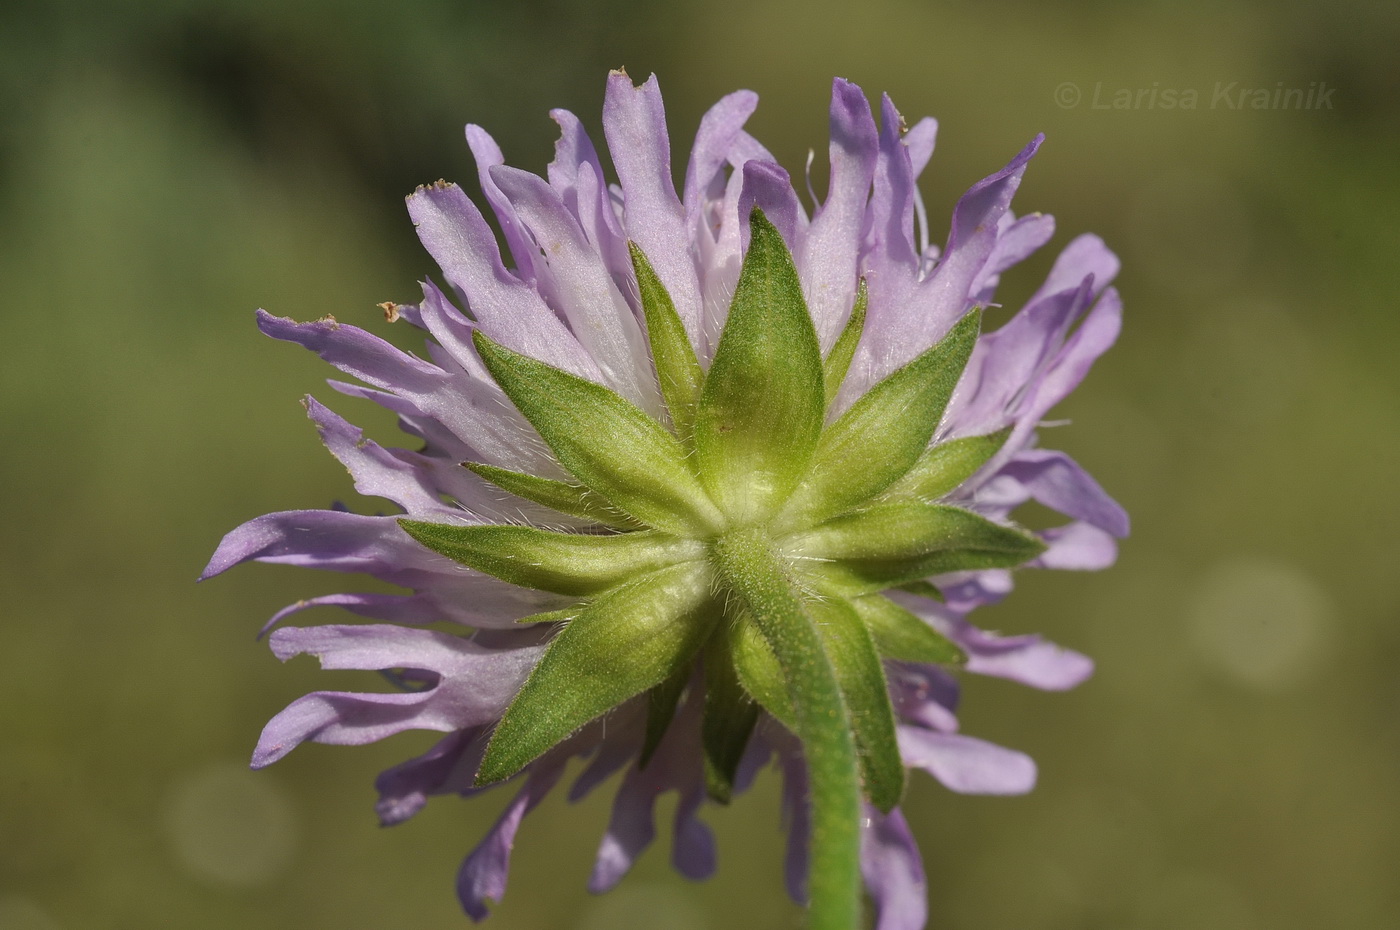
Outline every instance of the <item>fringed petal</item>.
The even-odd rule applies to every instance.
[[[456,184],[440,183],[420,188],[408,198],[409,213],[417,227],[420,239],[450,282],[464,294],[470,311],[486,334],[507,347],[590,380],[600,381],[601,377],[596,364],[534,289],[504,269],[494,235],[476,207]]]
[[[486,130],[475,124],[465,126],[465,137],[477,168],[478,179],[484,196],[497,220],[515,265],[516,277],[528,283],[536,283],[539,276],[537,266],[538,251],[524,229],[521,220],[509,198],[501,191],[492,172],[494,168],[504,163],[504,157],[498,145]]]
[[[663,105],[656,76],[635,87],[626,72],[614,71],[609,76],[602,120],[609,150],[621,187],[625,204],[626,235],[641,247],[668,291],[694,345],[699,343],[701,301],[683,207],[675,192],[671,173],[670,150]]]
[[[362,432],[309,395],[304,401],[308,413],[328,449],[351,473],[356,491],[365,496],[385,498],[400,506],[406,513],[418,515],[452,514],[455,509],[444,503],[420,469],[396,458],[373,441],[365,438]]]
[[[558,306],[579,341],[597,363],[605,384],[654,416],[661,411],[660,393],[652,374],[646,341],[635,314],[614,283],[603,260],[588,241],[585,232],[550,185],[534,174],[499,165],[491,173],[503,195],[509,200],[523,226],[536,243],[554,283]]]
[[[296,700],[266,725],[252,759],[254,769],[276,762],[303,741],[360,746],[412,728],[449,732],[495,721],[505,709],[544,648],[533,641],[510,649],[486,649],[472,640],[424,630],[412,630],[390,625],[332,626],[278,629],[268,639],[273,652],[284,661],[302,652],[316,655],[325,669],[417,670],[429,673],[430,684],[421,690],[404,693],[317,692]]]
[[[879,140],[869,102],[859,87],[838,77],[833,83],[830,111],[830,137],[829,152],[831,171],[827,197],[813,217],[800,253],[796,256],[803,290],[823,350],[830,349],[852,308],[857,285],[858,257],[864,229],[867,204],[878,160]]]

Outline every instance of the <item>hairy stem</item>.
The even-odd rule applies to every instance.
[[[861,815],[858,759],[845,705],[834,669],[824,650],[819,633],[783,559],[776,555],[765,535],[755,530],[738,530],[714,542],[713,553],[721,579],[732,595],[741,599],[779,661],[789,691],[809,771],[811,790],[811,829],[808,884],[809,930],[856,930],[861,913],[859,819]]]

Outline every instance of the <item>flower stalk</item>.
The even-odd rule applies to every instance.
[[[760,630],[782,668],[810,778],[811,827],[808,884],[810,930],[854,930],[860,918],[860,785],[858,760],[848,713],[835,672],[805,598],[790,570],[760,530],[750,529],[734,531],[718,539],[713,546],[714,559],[721,581]]]

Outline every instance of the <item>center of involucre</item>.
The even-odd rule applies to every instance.
[[[859,796],[840,785],[858,780],[860,793],[883,812],[899,803],[904,776],[882,662],[887,659],[958,665],[961,650],[881,592],[894,587],[937,598],[925,577],[946,572],[1014,566],[1037,556],[1045,546],[1030,535],[938,501],[976,472],[1004,444],[1006,432],[931,445],[934,433],[978,337],[980,313],[970,312],[936,343],[837,414],[832,408],[860,338],[865,318],[864,286],[836,343],[823,358],[788,247],[758,208],[750,216],[751,240],[712,364],[704,372],[668,294],[638,246],[630,246],[652,355],[669,422],[662,423],[603,386],[513,352],[476,332],[475,345],[490,374],[574,479],[562,481],[471,463],[466,466],[506,491],[597,524],[594,532],[556,532],[524,526],[399,522],[416,541],[457,562],[515,584],[578,598],[572,606],[524,619],[558,630],[497,727],[476,778],[480,785],[510,777],[588,722],[649,691],[645,765],[687,688],[704,687],[703,737],[709,793],[727,802],[741,756],[763,710],[801,738],[813,775],[813,809],[822,809],[822,785],[832,793],[831,813],[814,820],[814,849],[822,830],[856,829]]]

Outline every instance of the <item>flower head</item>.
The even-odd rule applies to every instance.
[[[267,514],[231,532],[213,556],[206,577],[249,559],[369,574],[407,589],[405,594],[345,593],[298,602],[268,623],[313,606],[338,606],[379,623],[274,629],[269,642],[278,658],[311,653],[326,667],[383,671],[397,690],[368,693],[317,692],[296,701],[266,725],[252,764],[267,766],[304,741],[361,745],[412,728],[447,734],[432,750],[379,776],[379,818],[388,825],[412,817],[432,794],[473,794],[514,778],[520,792],[459,872],[459,898],[474,919],[504,893],[511,843],[522,817],[557,784],[569,759],[587,759],[569,794],[576,799],[623,772],[589,887],[601,892],[619,881],[654,836],[653,803],[662,792],[678,792],[673,862],[686,876],[705,877],[715,868],[714,842],[698,812],[743,791],[771,761],[784,777],[790,893],[813,902],[815,926],[848,926],[857,865],[885,930],[924,926],[923,866],[898,806],[908,767],[924,769],[953,791],[1010,795],[1031,789],[1036,769],[1027,756],[957,733],[955,667],[1051,689],[1071,688],[1091,672],[1089,660],[1034,636],[1003,638],[977,630],[965,615],[1009,591],[1012,567],[1095,569],[1111,564],[1127,515],[1069,456],[1037,446],[1041,417],[1076,386],[1118,333],[1117,260],[1093,235],[1072,240],[1032,300],[995,332],[980,331],[1000,275],[1051,238],[1050,216],[1013,217],[1008,206],[1040,138],[959,200],[945,248],[930,247],[916,179],[932,154],[936,124],[926,119],[908,129],[886,96],[878,125],[860,88],[837,79],[831,101],[830,190],[809,216],[782,167],[743,127],[758,99],[746,90],[724,97],[702,120],[680,194],[675,193],[660,89],[617,72],[609,77],[603,124],[618,185],[608,186],[597,151],[572,114],[553,111],[562,133],[545,179],[507,166],[484,130],[466,128],[485,198],[505,235],[510,269],[484,216],[458,186],[440,182],[409,195],[409,211],[448,288],[424,281],[422,302],[385,309],[429,335],[424,359],[332,318],[302,325],[259,312],[263,332],[305,346],[362,383],[331,386],[390,408],[421,449],[382,448],[312,398],[307,412],[360,491],[402,508],[395,517],[315,510]],[[1033,534],[1010,523],[1010,511],[1031,498],[1071,518],[1065,526]]]

